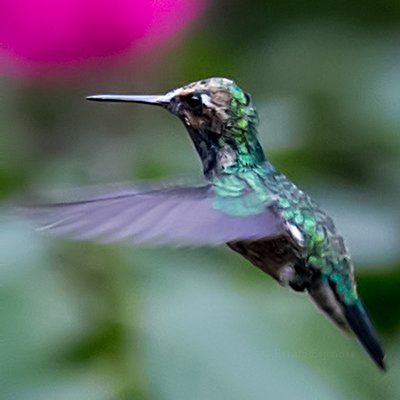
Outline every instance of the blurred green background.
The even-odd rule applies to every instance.
[[[47,238],[33,231],[27,222],[11,219],[5,211],[0,218],[0,398],[17,400],[112,399],[190,400],[201,399],[400,399],[400,132],[400,2],[394,0],[374,1],[225,1],[211,1],[205,14],[183,33],[181,39],[154,63],[148,54],[140,67],[116,66],[69,83],[56,84],[1,77],[0,83],[1,101],[0,136],[0,191],[3,200],[53,189],[66,194],[69,188],[120,181],[200,178],[200,165],[181,124],[168,113],[138,105],[107,105],[84,102],[85,95],[106,92],[158,93],[207,76],[227,76],[251,93],[260,113],[260,136],[269,157],[275,165],[304,188],[330,212],[347,240],[356,265],[359,291],[376,323],[386,349],[389,372],[381,374],[353,338],[343,335],[324,319],[304,296],[289,293],[243,259],[225,249],[159,249],[71,242]]]

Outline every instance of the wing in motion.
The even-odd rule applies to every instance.
[[[279,234],[283,229],[281,221],[267,206],[261,214],[242,217],[235,217],[212,207],[215,195],[212,185],[195,187],[181,187],[156,189],[145,191],[127,190],[83,200],[52,204],[23,209],[23,214],[37,223],[39,228],[55,235],[64,236],[77,240],[95,240],[102,243],[113,242],[121,242],[187,245],[219,245],[233,240],[257,238]]]

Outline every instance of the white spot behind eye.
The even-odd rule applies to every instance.
[[[207,106],[211,105],[211,97],[209,95],[205,94],[201,94],[202,103]]]

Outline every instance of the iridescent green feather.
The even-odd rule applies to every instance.
[[[332,221],[320,207],[308,196],[282,174],[277,171],[270,163],[266,162],[256,167],[237,169],[213,179],[213,183],[216,191],[214,207],[235,216],[244,216],[261,214],[268,207],[274,207],[275,210],[286,223],[297,227],[304,237],[304,249],[309,264],[321,270],[323,279],[335,285],[338,294],[346,304],[354,304],[358,299],[354,282],[352,265],[349,259],[348,251],[341,236],[337,233]]]

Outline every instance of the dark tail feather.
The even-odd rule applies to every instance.
[[[349,305],[343,304],[344,314],[349,325],[352,329],[360,342],[373,360],[382,370],[387,370],[384,361],[385,354],[379,342],[376,331],[366,310],[361,301],[359,299],[355,304]]]

